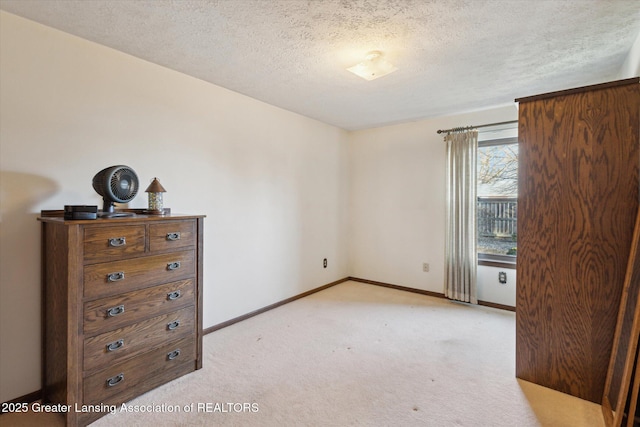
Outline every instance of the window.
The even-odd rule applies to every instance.
[[[477,218],[478,240],[477,246],[479,265],[490,265],[515,268],[515,262],[517,251],[517,199],[518,177],[518,148],[517,137],[504,138],[480,141],[478,145],[477,168]]]

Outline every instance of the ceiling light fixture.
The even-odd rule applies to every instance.
[[[397,70],[397,67],[384,59],[381,51],[371,51],[366,54],[365,61],[361,62],[354,66],[347,68],[347,70],[369,81],[376,79]]]

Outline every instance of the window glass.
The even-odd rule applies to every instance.
[[[502,260],[504,256],[515,257],[517,253],[517,199],[518,177],[518,146],[516,138],[499,139],[480,141],[478,146],[477,167],[477,213],[478,243],[477,247],[479,258],[486,259],[494,258]]]

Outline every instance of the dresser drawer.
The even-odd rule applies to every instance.
[[[87,372],[143,353],[168,341],[182,338],[195,333],[195,310],[193,305],[177,311],[165,314],[89,338],[84,339],[84,371]]]
[[[158,284],[167,283],[195,276],[196,272],[195,254],[193,250],[188,250],[119,261],[84,266],[84,299],[100,298],[147,287]]]
[[[84,264],[125,258],[133,256],[143,255],[145,250],[145,225],[134,225],[132,226],[85,227],[83,238],[84,256]]]
[[[161,383],[175,376],[173,370],[191,364],[191,370],[195,370],[196,349],[194,337],[188,337],[162,346],[162,347],[139,356],[110,366],[85,378],[83,386],[84,398],[84,404],[95,404],[108,401],[115,395],[137,388],[146,389],[143,385],[147,382]]]
[[[192,220],[188,221],[184,221],[164,222],[150,225],[149,237],[150,245],[150,251],[154,252],[195,246],[196,242],[196,232],[195,221]]]
[[[195,289],[193,279],[186,279],[179,281],[143,289],[84,303],[84,334],[89,336],[116,329],[141,320],[159,315],[165,312],[172,311],[195,303]]]

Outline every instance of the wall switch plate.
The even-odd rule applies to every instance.
[[[430,267],[429,264],[430,263],[423,263],[423,272],[429,272]]]

